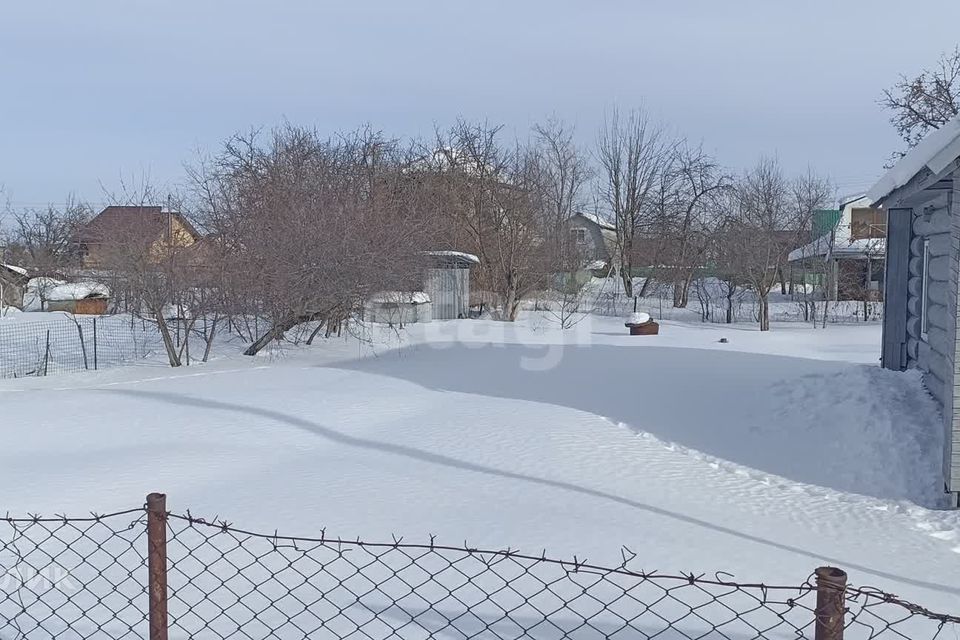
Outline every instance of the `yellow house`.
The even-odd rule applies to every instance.
[[[201,235],[193,225],[178,212],[163,211],[161,206],[109,206],[92,219],[80,233],[79,242],[83,268],[97,268],[108,264],[111,252],[121,249],[134,248],[147,251],[149,255],[159,260],[172,248],[184,248],[192,246],[201,239]]]

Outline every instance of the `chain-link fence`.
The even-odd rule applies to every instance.
[[[822,567],[811,578],[790,586],[740,583],[725,575],[662,574],[631,569],[635,557],[625,550],[621,565],[609,567],[514,552],[394,540],[380,544],[326,537],[301,538],[244,531],[226,523],[166,512],[164,496],[152,493],[145,508],[86,518],[0,518],[0,638],[246,638],[250,639],[441,638],[553,639],[568,638],[814,638],[818,640],[956,637],[960,617],[935,613],[879,590],[847,586],[844,572]]]
[[[142,359],[149,353],[153,334],[149,326],[128,316],[75,316],[59,313],[51,313],[49,318],[37,321],[17,319],[0,321],[0,378],[41,376],[106,368]]]

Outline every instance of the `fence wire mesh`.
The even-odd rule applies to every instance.
[[[55,312],[42,321],[31,321],[14,318],[0,321],[0,378],[41,376],[106,368],[142,359],[148,355],[153,334],[142,322],[134,320],[129,316],[76,316]]]
[[[165,520],[165,600],[170,638],[330,639],[431,638],[561,639],[614,638],[911,638],[957,637],[960,617],[935,613],[877,589],[846,587],[826,591],[810,578],[792,586],[740,583],[725,575],[664,574],[634,570],[635,556],[624,549],[622,564],[605,568],[575,559],[562,560],[504,550],[485,550],[435,543],[413,544],[397,539],[381,544],[321,537],[307,538],[245,531],[226,523],[171,513],[150,514],[143,508],[101,516],[0,518],[0,638],[149,638],[148,621],[155,581],[148,573],[148,517]],[[823,597],[838,599],[845,615],[834,636],[817,636],[818,621],[824,624]]]

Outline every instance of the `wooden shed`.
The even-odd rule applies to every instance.
[[[79,315],[103,315],[107,313],[109,304],[109,291],[104,285],[97,283],[84,283],[65,283],[52,287],[47,293],[43,307],[44,311],[59,311]]]
[[[944,440],[943,476],[945,489],[960,496],[960,335],[958,331],[958,296],[960,253],[960,119],[955,119],[922,141],[875,185],[868,195],[874,206],[882,207],[886,214],[887,229],[884,316],[881,366],[894,370],[917,369],[923,372],[925,385],[942,409]]]

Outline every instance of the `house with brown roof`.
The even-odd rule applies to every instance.
[[[172,248],[186,248],[194,245],[203,238],[199,231],[179,212],[163,211],[161,206],[108,206],[90,221],[80,232],[78,240],[84,268],[95,269],[107,264],[110,252],[118,247],[142,244],[143,249],[159,259]]]

